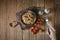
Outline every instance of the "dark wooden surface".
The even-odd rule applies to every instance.
[[[57,4],[55,0],[0,0],[0,40],[49,40],[49,37],[43,33],[38,33],[36,35],[33,35],[29,32],[29,30],[25,30],[23,31],[23,30],[22,31],[19,25],[16,28],[13,28],[9,26],[9,23],[13,21],[16,20],[16,13],[22,10],[28,8],[28,7],[36,6],[36,7],[42,7],[42,8],[52,8],[53,10],[49,16],[50,18],[52,18],[52,23],[51,24],[59,32],[57,33],[57,37],[59,33],[60,32],[59,29],[60,27],[59,26],[60,26],[60,21],[59,20],[60,20],[60,12],[59,12],[60,9],[58,4],[58,8],[56,7],[57,6]],[[58,9],[56,10],[56,9]],[[58,1],[59,2],[59,1]],[[55,10],[54,9],[55,9]],[[48,16],[48,15],[47,16]],[[59,38],[59,37],[58,38]]]
[[[54,7],[55,11],[55,26],[56,32],[57,40],[60,40],[60,34],[59,36],[60,32],[60,0],[55,0],[55,9]]]

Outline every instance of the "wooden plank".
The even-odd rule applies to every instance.
[[[60,34],[59,36],[60,32],[59,30],[60,28],[60,0],[55,0],[55,9],[54,14],[55,12],[55,24],[56,34],[57,40],[60,40]]]
[[[41,7],[41,10],[45,9],[44,8],[44,0],[37,0],[37,7]],[[37,35],[37,40],[44,40],[44,33],[42,33],[38,32]]]
[[[50,12],[49,17],[51,20],[50,19],[51,23],[50,23],[54,28],[54,0],[46,0],[45,3],[45,8],[51,8],[51,14]]]
[[[54,27],[54,21],[55,23],[54,18],[55,18],[54,13],[54,0],[45,0],[45,9],[48,8],[52,9],[51,10],[51,13],[46,15],[48,18],[49,16],[49,24],[53,26],[51,27]],[[51,40],[47,34],[45,36],[45,40]],[[48,38],[47,39],[47,37],[48,37]]]
[[[44,7],[44,0],[40,1],[42,0],[32,0],[31,4],[32,3],[31,7],[32,6],[41,7]],[[38,35],[32,35],[30,32],[30,40],[38,40],[39,39],[40,40],[40,33],[36,34]]]
[[[36,36],[37,38],[37,35],[32,35],[32,33],[30,33],[30,40],[37,40]],[[36,6],[37,4],[37,0],[31,0],[30,4],[31,2],[31,6],[33,6],[38,7]]]
[[[51,12],[52,13],[48,14],[48,16],[50,19],[49,23],[54,27],[54,17],[55,19],[54,12],[54,0],[45,0],[45,9],[48,8],[52,9],[51,10]]]
[[[22,4],[21,2],[22,7],[21,5],[22,9],[30,8],[29,7],[31,6],[30,2],[32,1],[28,0],[24,1],[26,0],[22,0]],[[29,30],[23,30],[23,40],[29,40],[30,39],[29,36]]]
[[[9,26],[9,22],[10,23],[15,20],[16,20],[16,3],[15,5],[16,1],[15,3],[16,0],[12,1],[14,0],[7,0],[7,40],[12,40],[16,40],[16,33],[18,31],[14,31],[18,29],[15,29]],[[15,39],[14,39],[14,38],[15,38]]]
[[[0,0],[0,40],[6,40],[6,24],[7,26],[6,19],[6,1],[4,0]]]
[[[16,29],[17,29],[16,33],[17,31],[17,39],[15,40],[23,40],[23,29],[22,31],[19,24]],[[22,10],[23,8],[22,4],[23,6],[22,1],[22,0],[16,0],[16,13]]]
[[[24,1],[26,0],[17,0],[17,4],[18,8],[17,6],[17,12],[18,12],[27,8],[31,6],[31,2],[30,4],[29,0]],[[19,37],[23,37],[23,40],[29,40],[29,31],[27,30],[23,30],[23,33],[20,35],[23,35]],[[21,29],[21,31],[22,31],[22,30]]]

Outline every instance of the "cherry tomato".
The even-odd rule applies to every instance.
[[[39,32],[42,32],[42,30],[39,30]]]
[[[40,19],[40,17],[37,17],[37,19]]]
[[[39,25],[38,23],[37,27],[41,26]]]
[[[35,22],[34,26],[38,25],[36,24]]]
[[[38,31],[34,30],[34,34],[35,33]]]
[[[40,21],[39,23],[41,24],[44,23]]]
[[[40,25],[37,27],[40,28],[42,26]]]
[[[44,19],[41,19],[42,22],[44,22]]]
[[[34,26],[32,26],[31,29],[34,29]]]
[[[30,29],[30,32],[33,32],[33,29]]]
[[[35,27],[36,32],[38,29],[38,27]]]
[[[39,21],[40,21],[40,19],[36,19]]]

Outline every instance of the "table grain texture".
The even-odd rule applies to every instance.
[[[49,16],[51,18],[51,25],[57,30],[57,36],[59,40],[59,35],[58,35],[60,31],[59,30],[60,27],[59,26],[60,26],[60,12],[59,12],[60,8],[59,8],[60,6],[59,6],[60,4],[57,3],[57,2],[60,2],[60,1],[56,1],[56,0],[0,0],[0,40],[50,40],[50,38],[45,34],[44,33],[37,33],[36,35],[32,35],[29,31],[29,30],[21,30],[21,29],[19,25],[16,28],[13,28],[9,26],[9,23],[15,20],[16,20],[16,13],[24,9],[29,8],[29,7],[36,6],[36,7],[41,7],[45,9],[45,8],[52,8],[54,10],[51,12],[52,13],[46,16]],[[57,6],[57,4],[59,5]],[[58,7],[58,8],[57,7]]]

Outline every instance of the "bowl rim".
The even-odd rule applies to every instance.
[[[37,16],[36,16],[35,12],[31,11],[32,10],[29,10],[25,11],[23,14],[22,12],[21,18],[21,22],[25,25],[33,25],[36,21]],[[28,12],[32,12],[32,13],[35,18],[34,17],[34,22],[31,24],[25,24],[22,20],[22,16],[26,13]]]

